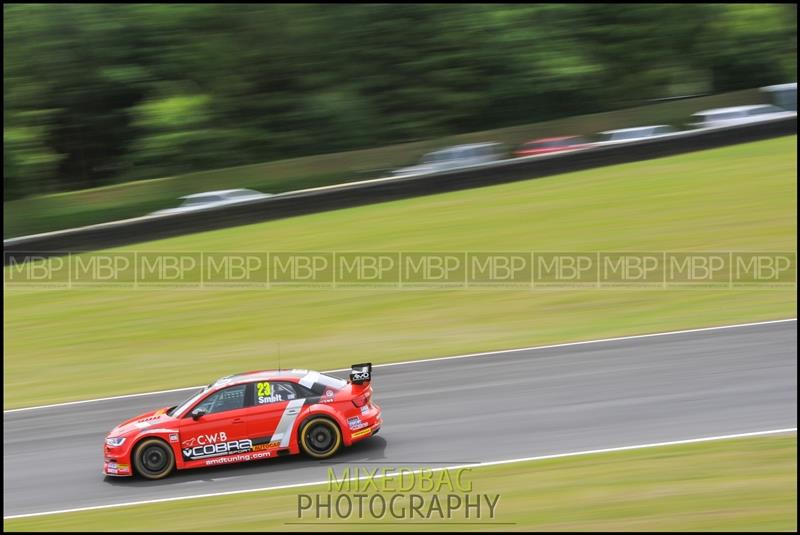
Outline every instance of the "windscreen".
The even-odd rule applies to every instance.
[[[199,392],[196,393],[177,405],[167,412],[167,415],[172,416],[181,413],[186,409],[192,405],[204,395],[209,389],[212,385],[208,385]]]
[[[195,198],[186,199],[182,206],[197,206],[215,202],[222,200],[219,196],[209,195],[210,196],[194,197]]]

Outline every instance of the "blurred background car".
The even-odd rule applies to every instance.
[[[459,145],[429,153],[421,159],[419,164],[394,170],[392,175],[396,176],[430,173],[500,160],[504,158],[503,144],[493,142]]]
[[[770,99],[773,104],[789,111],[797,111],[797,82],[792,83],[788,83],[768,86],[760,88],[760,91],[768,94]]]
[[[517,157],[537,155],[589,147],[593,144],[586,139],[579,136],[565,136],[561,137],[543,138],[526,142],[522,145],[514,152],[514,156]]]
[[[263,193],[249,189],[231,189],[205,192],[179,197],[185,201],[178,207],[160,210],[151,213],[150,215],[162,215],[195,211],[204,209],[271,197],[273,195]]]
[[[598,143],[603,144],[619,143],[671,134],[677,132],[674,127],[667,125],[654,125],[650,126],[642,126],[604,131],[599,133],[599,139]]]
[[[695,120],[689,125],[697,128],[708,127],[727,126],[739,124],[744,124],[766,120],[791,116],[797,113],[769,104],[760,104],[711,109],[694,113],[691,117]]]

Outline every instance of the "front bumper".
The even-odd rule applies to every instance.
[[[114,461],[106,459],[103,466],[103,474],[107,476],[124,477],[132,476],[131,464],[127,463],[121,463]]]
[[[104,460],[102,473],[107,476],[124,477],[128,477],[133,475],[130,456],[130,451],[126,445],[114,448],[104,444]]]

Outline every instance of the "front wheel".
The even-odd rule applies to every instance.
[[[321,417],[313,417],[304,423],[300,431],[300,441],[303,452],[312,457],[318,459],[325,459],[334,455],[340,448],[342,444],[342,437],[341,432],[337,424],[327,418]]]
[[[137,446],[134,456],[134,466],[138,474],[147,479],[155,480],[164,478],[172,471],[175,465],[175,460],[173,451],[167,444],[158,439],[147,439]]]

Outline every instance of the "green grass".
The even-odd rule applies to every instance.
[[[310,187],[383,176],[386,170],[410,164],[426,152],[446,145],[493,140],[515,146],[526,140],[546,136],[591,133],[610,129],[643,124],[683,123],[695,111],[709,108],[762,102],[766,97],[755,89],[651,105],[482,132],[476,132],[440,139],[415,142],[378,148],[314,156],[191,173],[185,175],[124,183],[93,189],[39,196],[4,203],[4,238],[80,226],[142,215],[158,209],[176,206],[180,196],[209,190],[235,188],[251,188],[274,193]]]
[[[282,366],[326,370],[365,360],[377,363],[622,335],[792,317],[796,314],[796,289],[584,290],[469,289],[465,290],[329,289],[103,289],[39,290],[7,288],[4,294],[4,408],[196,385],[238,371],[276,367],[279,342]],[[761,142],[514,183],[274,221],[142,244],[124,250],[169,251],[637,251],[795,251],[796,244],[796,135]]]
[[[499,495],[494,519],[487,517],[466,519],[462,510],[453,515],[451,523],[429,524],[417,517],[398,524],[375,525],[364,522],[397,522],[392,518],[366,515],[317,520],[311,511],[298,516],[298,494],[339,496],[328,485],[108,509],[3,521],[5,531],[111,531],[135,525],[138,531],[256,531],[261,532],[323,529],[327,531],[383,530],[410,530],[631,531],[797,531],[797,435],[726,440],[521,463],[472,469],[462,475],[462,484],[471,484],[472,501],[476,494]],[[422,495],[426,505],[431,503],[432,495],[416,487],[413,492]],[[381,483],[381,488],[400,488],[396,477],[394,481]],[[385,500],[390,500],[394,492],[382,490]],[[321,525],[300,525],[293,522],[317,522]],[[437,496],[444,496],[449,489],[445,485]],[[371,487],[368,496],[377,492]]]

